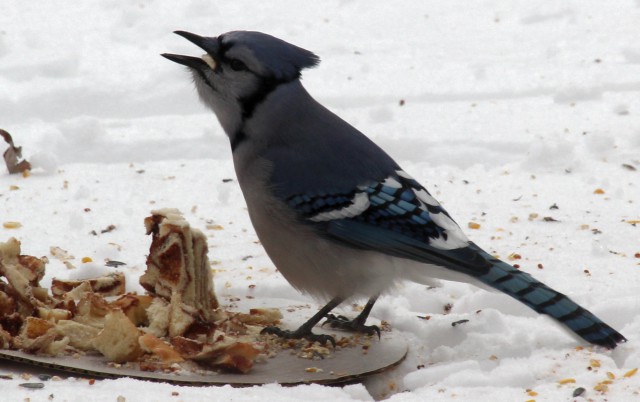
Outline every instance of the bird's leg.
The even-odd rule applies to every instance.
[[[324,345],[328,340],[335,348],[336,344],[335,340],[332,336],[323,334],[313,334],[312,329],[320,320],[328,315],[328,313],[341,303],[344,299],[336,297],[330,301],[316,313],[316,314],[294,331],[284,330],[278,327],[272,326],[265,327],[261,332],[261,334],[273,334],[286,339],[300,339],[304,338],[314,342],[318,342]]]
[[[341,315],[337,316],[330,314],[327,315],[327,320],[321,325],[329,324],[331,328],[335,328],[364,333],[370,335],[377,334],[380,339],[380,330],[378,326],[372,325],[365,325],[367,319],[378,296],[376,296],[369,299],[361,313],[355,318],[351,320]]]

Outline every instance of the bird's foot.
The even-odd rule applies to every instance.
[[[331,328],[335,328],[345,330],[356,332],[363,333],[367,335],[373,335],[377,333],[379,340],[381,336],[381,332],[379,327],[375,325],[365,325],[363,321],[357,317],[355,319],[351,320],[344,316],[340,315],[336,316],[332,314],[328,314],[326,317],[326,321],[321,325],[323,326],[328,324]]]
[[[284,339],[306,339],[312,342],[317,342],[324,345],[329,341],[335,349],[336,346],[336,342],[333,336],[322,334],[316,334],[307,329],[301,328],[294,331],[288,330],[284,330],[278,327],[274,326],[268,326],[261,330],[261,334],[272,334],[280,337]]]

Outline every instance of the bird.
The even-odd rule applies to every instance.
[[[295,330],[266,327],[263,332],[283,337],[335,343],[333,336],[313,333],[313,328],[325,318],[332,327],[380,336],[379,327],[365,324],[376,300],[404,280],[430,284],[435,279],[459,281],[503,292],[541,314],[548,315],[587,342],[612,349],[626,340],[624,336],[583,307],[524,272],[493,256],[469,239],[441,204],[414,178],[407,173],[383,150],[365,135],[315,100],[301,83],[301,71],[318,66],[320,58],[312,52],[263,32],[238,30],[210,37],[183,31],[174,32],[206,52],[200,57],[163,53],[163,57],[186,67],[191,73],[200,101],[213,112],[229,139],[237,179],[245,200],[251,222],[262,245],[277,269],[294,288],[327,302],[317,313]],[[367,300],[363,310],[353,319],[330,314],[339,304],[356,299]]]

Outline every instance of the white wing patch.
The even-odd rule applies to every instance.
[[[317,222],[339,219],[350,218],[358,215],[365,211],[370,205],[369,198],[367,194],[363,192],[360,192],[355,194],[351,205],[335,210],[320,213],[308,219],[312,221]]]
[[[415,189],[414,192],[419,200],[423,202],[432,206],[440,206],[440,203],[423,189],[416,191]]]
[[[443,213],[431,213],[430,215],[433,221],[444,230],[447,236],[446,240],[441,237],[434,239],[430,239],[430,244],[435,247],[447,250],[465,247],[468,246],[469,240],[459,227],[453,220]]]
[[[430,239],[430,244],[435,247],[440,249],[447,250],[466,247],[468,246],[469,240],[456,223],[444,213],[434,213],[430,212],[431,220],[443,229],[447,236],[446,241],[443,237],[433,238]],[[432,206],[440,206],[440,203],[424,189],[417,190],[413,189],[414,193],[419,200],[423,203]],[[414,180],[412,176],[402,170],[397,170],[396,173],[399,177]],[[423,210],[427,209],[425,205],[422,205]]]
[[[391,177],[387,177],[382,183],[382,185],[397,189],[402,188],[402,184],[398,182],[398,181]]]

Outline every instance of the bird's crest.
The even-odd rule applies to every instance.
[[[221,47],[220,51],[224,53],[228,50],[229,54],[242,54],[244,58],[249,57],[259,64],[261,75],[271,76],[277,80],[288,81],[299,77],[302,69],[311,68],[319,64],[320,60],[318,56],[309,51],[267,34],[254,31],[233,31],[220,36]]]

